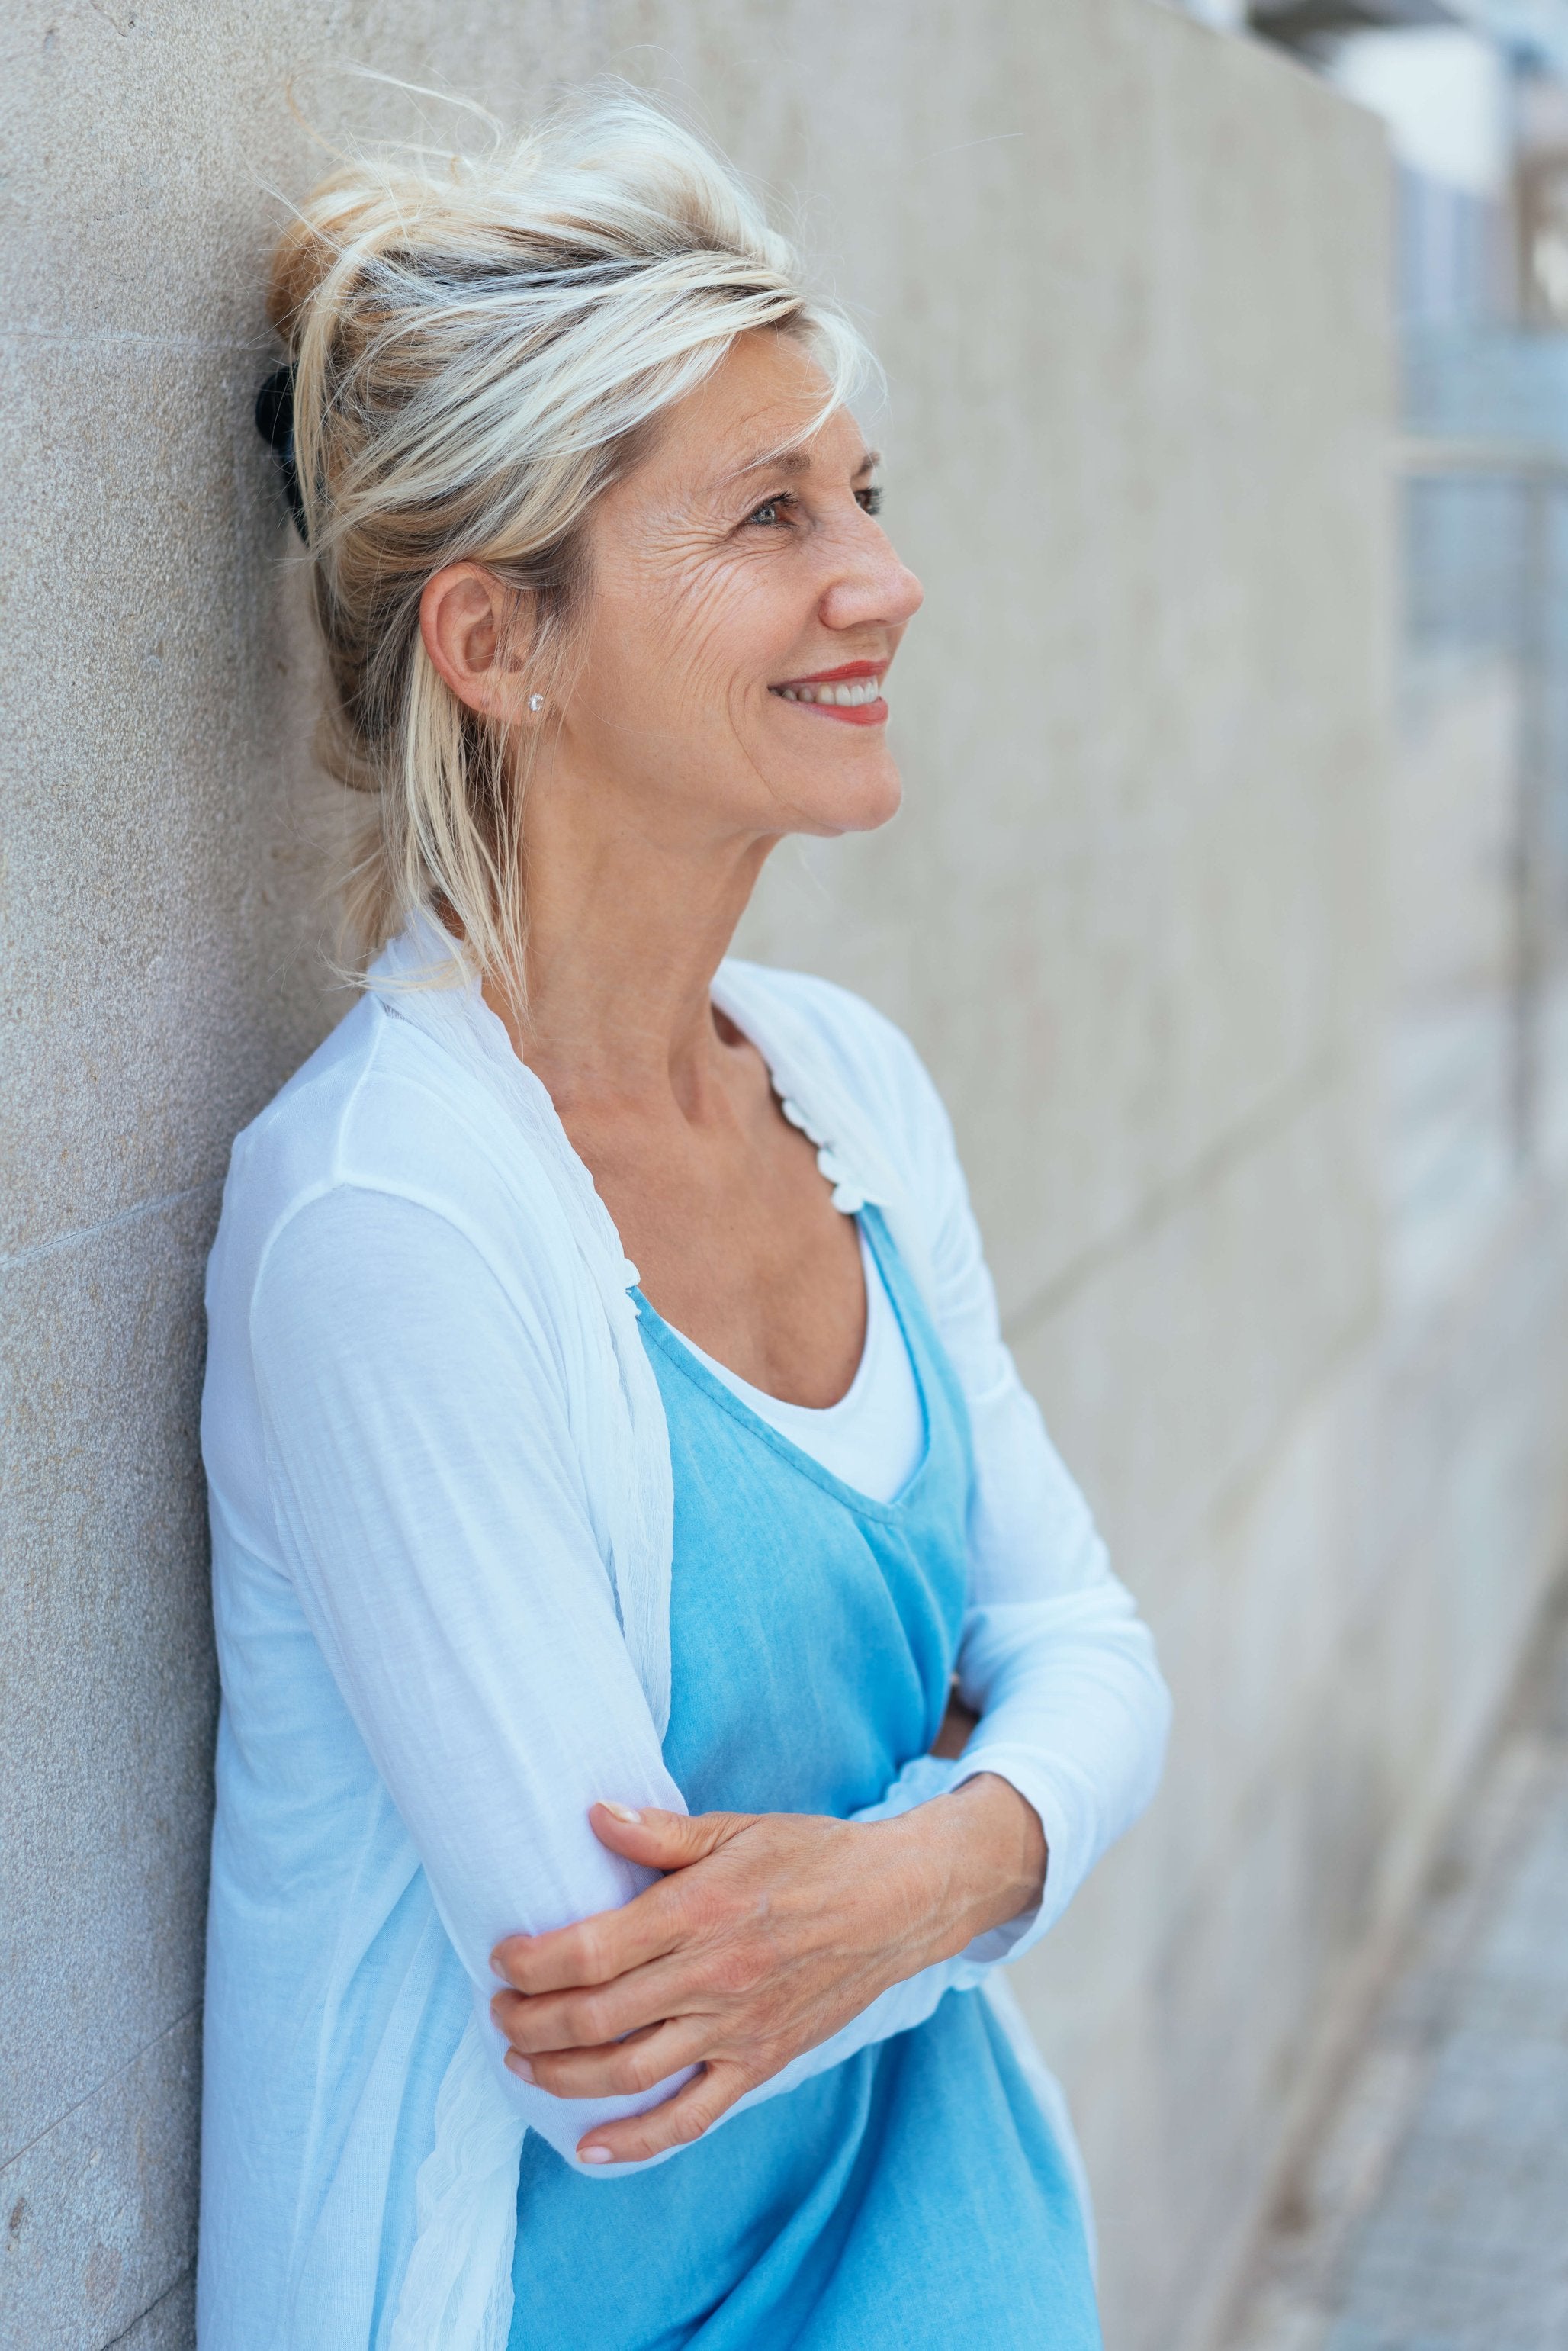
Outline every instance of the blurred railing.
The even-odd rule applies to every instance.
[[[1516,442],[1415,437],[1398,445],[1406,590],[1401,686],[1401,740],[1392,846],[1397,966],[1392,1085],[1392,1248],[1399,1286],[1423,1293],[1483,1241],[1525,1177],[1568,1144],[1568,993],[1563,987],[1568,893],[1568,455]]]

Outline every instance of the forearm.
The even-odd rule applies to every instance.
[[[687,2066],[700,2071],[655,2112],[594,2128],[576,2150],[587,2164],[643,2160],[695,2137],[767,2082],[781,2088],[888,2032],[917,2023],[968,1965],[958,1956],[976,1938],[1039,1899],[1047,1857],[1039,1821],[1007,1783],[984,1777],[899,1817],[862,1824],[809,1815],[683,1815],[596,1806],[594,1833],[629,1859],[665,1874],[624,1907],[539,1938],[509,1938],[492,1956],[507,1990],[497,1995],[492,2013],[513,2047],[507,2064],[523,2080],[563,2100],[653,2091]],[[915,2013],[877,2029],[869,2020],[889,1992],[912,1982]]]
[[[912,1910],[925,1922],[918,1963],[921,1968],[957,1956],[981,1936],[1040,1906],[1049,1859],[1040,1815],[1011,1784],[995,1774],[982,1773],[876,1829],[903,1855]]]
[[[923,1879],[937,1907],[926,1931],[929,1946],[939,1953],[892,1983],[849,2021],[740,2097],[737,2112],[783,2094],[884,2040],[916,2028],[928,2019],[949,1991],[973,1989],[995,1963],[977,1959],[967,1950],[966,1927],[976,1934],[1038,1907],[1046,1865],[1045,1842],[1037,1813],[1004,1782],[978,1775],[950,1797],[937,1782],[955,1768],[948,1761],[918,1776],[906,1771],[883,1802],[894,1809],[874,1808],[872,1818],[909,1824],[913,1834],[892,1842],[894,1851],[903,1848],[913,1877]],[[1020,1834],[1029,1854],[1015,1881],[1008,1848]],[[974,1850],[951,1865],[954,1838],[974,1838]],[[897,1802],[900,1789],[908,1793],[907,1808]],[[1019,1910],[1007,1908],[1018,1896]]]

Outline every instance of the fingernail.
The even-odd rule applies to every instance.
[[[620,1822],[631,1825],[640,1825],[642,1822],[642,1813],[613,1802],[601,1802],[601,1808]]]
[[[503,2062],[518,2078],[529,2084],[535,2083],[536,2077],[534,2069],[528,2058],[514,2051],[509,2051]]]
[[[600,2145],[591,2145],[578,2148],[580,2160],[585,2164],[593,2165],[601,2165],[611,2163],[614,2158],[611,2150]]]

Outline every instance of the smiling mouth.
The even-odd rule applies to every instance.
[[[858,662],[812,678],[794,680],[769,689],[779,699],[814,709],[821,715],[862,725],[882,723],[887,717],[887,707],[882,695],[883,667]]]
[[[828,707],[851,708],[863,706],[879,699],[881,695],[880,681],[873,679],[840,683],[824,682],[786,685],[777,689],[782,699]]]

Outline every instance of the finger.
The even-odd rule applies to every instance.
[[[677,1952],[629,1973],[608,1985],[581,1987],[530,1997],[507,1991],[497,1992],[491,2002],[492,2021],[514,2048],[526,2056],[570,2049],[591,2049],[678,2017],[712,2011],[712,1992],[703,1981],[694,1981],[691,1968]]]
[[[509,2050],[504,2062],[516,2075],[563,2098],[609,2097],[643,2094],[665,2084],[681,2086],[675,2080],[701,2063],[713,2044],[712,2020],[684,2019],[655,2024],[623,2039],[595,2047],[542,2053],[528,2056]]]
[[[701,2137],[752,2085],[752,2077],[733,2062],[724,2061],[707,2065],[670,2099],[643,2115],[596,2126],[577,2147],[580,2160],[588,2164],[644,2161],[668,2148],[691,2143]]]
[[[647,1887],[625,1905],[542,1935],[505,1937],[490,1953],[491,1969],[515,1990],[532,1995],[574,1985],[604,1982],[667,1951],[687,1926],[685,1917],[670,1902],[674,1888],[663,1882]],[[591,1808],[590,1822],[602,1843],[644,1866],[675,1874],[716,1850],[749,1824],[756,1816],[715,1813],[694,1816],[651,1810],[632,1817],[629,1808],[601,1804]]]
[[[692,1929],[677,1874],[712,1854],[756,1821],[753,1815],[713,1813],[694,1816],[651,1810],[632,1818],[629,1808],[601,1804],[591,1809],[590,1822],[603,1843],[641,1865],[666,1872],[664,1877],[620,1907],[538,1936],[517,1935],[502,1938],[490,1954],[491,1968],[513,1989],[530,1995],[577,1985],[605,1982],[667,1952]]]
[[[602,1802],[590,1808],[589,1819],[596,1836],[610,1849],[642,1865],[666,1872],[685,1868],[708,1856],[733,1837],[753,1816],[718,1813],[690,1815],[651,1808],[638,1810]]]
[[[660,1879],[625,1905],[535,1937],[517,1935],[505,1938],[489,1955],[492,1970],[516,1991],[530,1995],[609,1981],[668,1952],[681,1933],[681,1919],[670,1898],[670,1881]]]

